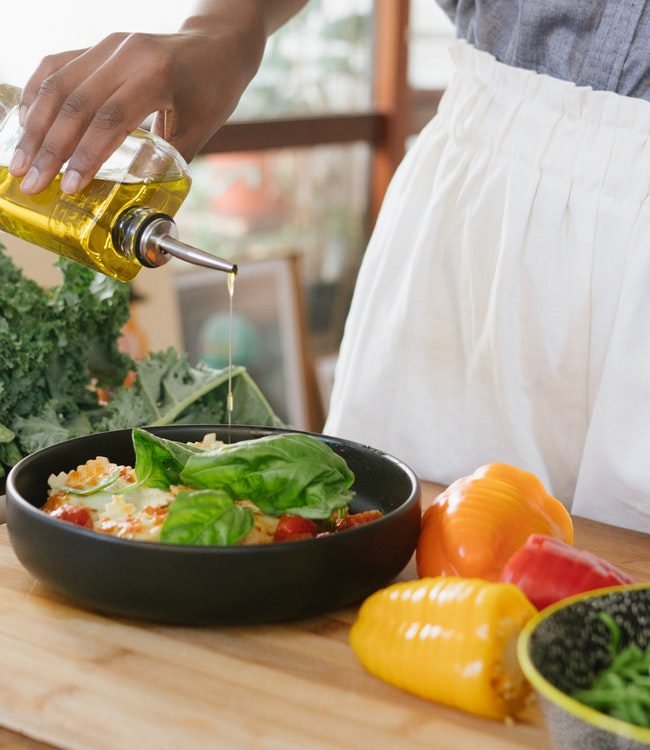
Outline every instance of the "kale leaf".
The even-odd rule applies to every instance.
[[[222,423],[226,421],[227,369],[215,370],[204,365],[191,367],[185,355],[172,349],[151,354],[137,362],[119,351],[118,344],[122,328],[129,315],[129,287],[78,264],[62,259],[56,262],[62,272],[62,284],[47,290],[23,275],[0,245],[0,478],[24,455],[53,443],[98,431],[177,423]],[[233,423],[278,427],[281,422],[244,368],[236,366],[231,374],[234,400]],[[134,370],[137,376],[131,388],[122,385],[129,370]],[[98,388],[110,393],[107,405],[98,401]]]
[[[131,359],[118,351],[117,344],[121,329],[128,317],[128,287],[110,279],[97,283],[95,273],[85,267],[62,260],[58,263],[63,273],[62,285],[49,290],[26,278],[7,256],[0,252],[0,423],[11,428],[16,419],[41,413],[48,404],[63,412],[83,406],[92,406],[98,400],[89,387],[94,383],[102,387],[122,382],[131,365]]]

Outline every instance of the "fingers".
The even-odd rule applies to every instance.
[[[31,194],[39,192],[47,186],[60,170],[64,162],[69,161],[61,185],[63,191],[69,193],[77,192],[87,185],[111,153],[117,149],[129,133],[136,128],[155,106],[154,100],[136,96],[131,83],[118,80],[100,81],[104,72],[101,68],[66,99],[54,121],[50,126],[23,180],[21,187],[24,192]],[[110,97],[102,101],[108,92]]]
[[[24,129],[10,166],[11,175],[22,177],[21,190],[32,194],[42,191],[68,162],[61,186],[65,192],[74,193],[85,187],[124,138],[154,112],[158,113],[153,130],[170,142],[187,160],[191,159],[232,112],[251,74],[248,67],[242,72],[241,55],[242,41],[248,39],[248,31],[219,24],[202,34],[190,31],[167,35],[133,34],[113,34],[89,50],[63,53],[46,58],[28,83],[22,98]],[[255,59],[262,56],[255,46]]]
[[[23,192],[30,194],[37,193],[44,189],[59,172],[63,164],[71,155],[76,144],[90,125],[93,111],[100,110],[104,103],[100,97],[94,96],[95,89],[90,87],[91,79],[86,84],[74,90],[64,101],[60,107],[54,106],[44,108],[34,115],[30,114],[26,123],[24,134],[17,146],[16,155],[25,154],[25,161],[29,166],[21,185]],[[11,167],[15,175],[16,167],[14,158]],[[21,166],[24,171],[25,162]]]
[[[30,78],[22,94],[19,109],[19,121],[21,126],[25,126],[28,112],[41,93],[44,102],[53,97],[56,81],[55,75],[67,64],[82,54],[83,50],[76,50],[49,56],[43,59],[35,72]],[[27,143],[23,144],[24,138],[18,144],[10,165],[10,171],[12,175],[19,177],[24,175],[30,166],[33,154]],[[47,112],[46,104],[43,109]]]
[[[46,133],[69,95],[86,78],[91,70],[100,64],[125,35],[112,35],[95,47],[88,50],[69,51],[45,57],[29,80],[23,92],[19,113],[20,124],[25,128],[25,132],[17,145],[16,152],[10,168],[12,175],[19,177],[26,173],[43,141]]]
[[[95,47],[80,54],[68,53],[46,59],[28,84],[23,100],[28,108],[23,133],[9,169],[14,176],[25,176],[20,187],[26,193],[37,193],[44,189],[58,173],[64,163],[72,156],[62,186],[65,192],[76,192],[87,185],[103,162],[157,105],[162,98],[151,85],[133,89],[129,82],[134,76],[134,58],[142,49],[142,42],[125,44],[126,39],[140,35],[113,34]],[[38,85],[39,76],[53,70],[47,77]],[[39,87],[34,99],[34,90]]]
[[[38,96],[41,87],[47,79],[73,60],[82,54],[85,50],[73,50],[49,56],[43,59],[36,70],[32,75],[24,88],[22,93],[19,111],[19,121],[21,126],[24,126],[27,113],[29,109]]]
[[[120,146],[128,134],[138,127],[146,116],[157,108],[157,100],[153,98],[142,98],[142,83],[127,79],[113,95],[98,108],[82,134],[78,130],[71,133],[67,148],[74,151],[70,157],[61,185],[63,192],[70,193],[78,192],[89,183],[112,153]],[[56,122],[51,131],[56,132]]]

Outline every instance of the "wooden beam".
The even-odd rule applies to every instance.
[[[405,144],[410,128],[410,101],[407,76],[408,52],[409,0],[375,0],[375,50],[374,93],[375,107],[386,119],[383,136],[377,144],[373,166],[370,208],[371,227],[375,221],[389,183],[405,152]]]
[[[200,153],[219,153],[313,146],[328,144],[338,144],[364,141],[373,146],[383,141],[385,137],[386,119],[381,112],[365,112],[271,119],[250,121],[233,121],[225,124],[208,142]]]

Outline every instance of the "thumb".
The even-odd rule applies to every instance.
[[[170,133],[168,132],[167,123],[168,116],[166,110],[162,110],[157,112],[154,116],[151,128],[152,133],[166,140],[169,140]]]
[[[189,162],[209,139],[212,133],[205,133],[203,128],[181,129],[174,112],[167,110],[163,110],[156,113],[150,131],[161,137],[177,150],[184,159]]]

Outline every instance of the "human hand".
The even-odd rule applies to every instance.
[[[254,12],[255,4],[239,3],[237,14],[193,16],[177,34],[114,33],[89,49],[64,52],[46,57],[29,80],[23,92],[19,116],[24,129],[9,168],[14,177],[24,177],[20,188],[26,193],[38,193],[46,187],[68,161],[61,187],[64,192],[75,193],[87,185],[104,162],[126,137],[152,113],[157,113],[151,130],[172,144],[189,161],[231,114],[259,65],[266,40],[264,21]]]

